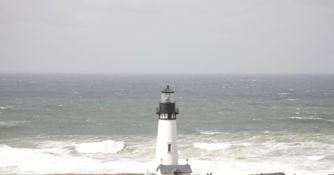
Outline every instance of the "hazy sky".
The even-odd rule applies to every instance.
[[[282,73],[334,73],[334,0],[314,0],[200,0],[26,0],[0,0],[0,72],[55,72],[78,73],[215,73],[232,74],[263,73],[277,74]]]

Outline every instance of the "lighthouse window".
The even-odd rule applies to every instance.
[[[168,147],[168,152],[169,154],[172,150],[171,144],[169,142]]]
[[[167,119],[168,115],[169,114],[161,114],[161,118],[163,119]]]
[[[162,93],[161,96],[161,102],[164,103],[174,103],[174,97],[173,93]]]

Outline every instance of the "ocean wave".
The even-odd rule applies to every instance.
[[[283,93],[278,93],[279,96],[286,96],[290,94],[286,92],[281,92]]]
[[[289,119],[293,119],[304,120],[323,120],[323,118],[311,116],[309,117],[301,117],[297,116],[299,117],[295,116],[297,117],[289,117]]]
[[[59,156],[52,154],[52,151],[43,149],[28,148],[24,148],[12,147],[8,145],[0,145],[0,156],[1,154],[0,163],[0,173],[3,174],[14,174],[20,172],[36,172],[38,167],[40,172],[42,172],[48,167],[54,163],[59,163],[62,156]],[[8,168],[8,167],[13,167],[9,169]]]
[[[28,121],[0,121],[0,127],[10,127],[19,126],[27,122]]]
[[[83,143],[75,145],[75,150],[80,153],[112,153],[114,154],[119,152],[125,148],[125,143],[123,142],[118,142],[111,140],[107,140],[105,141],[99,142],[95,142]]]
[[[300,99],[294,98],[290,98],[286,100],[290,101],[298,101]]]
[[[60,142],[53,145],[57,147],[49,147],[53,144],[42,144],[40,148],[27,148],[13,147],[4,144],[0,144],[0,174],[65,174],[69,173],[88,174],[117,173],[125,172],[134,173],[143,172],[146,168],[150,168],[150,164],[155,162],[140,162],[133,160],[118,160],[116,161],[83,156],[79,156],[68,151],[64,146],[60,147],[58,146],[66,142]]]
[[[316,120],[321,121],[334,122],[334,120],[328,120],[320,117],[314,116],[302,117],[304,116],[295,116],[293,117],[289,117],[289,119],[298,120]]]
[[[200,133],[204,135],[214,135],[219,134],[222,132],[216,131],[201,131]]]
[[[210,171],[214,174],[229,174],[233,175],[257,173],[273,171],[283,171],[288,174],[302,174],[306,175],[315,174],[329,174],[333,169],[328,169],[332,164],[333,146],[332,142],[327,143],[332,137],[319,135],[305,135],[305,137],[296,137],[296,135],[277,135],[265,134],[267,135],[254,136],[254,139],[247,139],[243,138],[230,142],[221,140],[220,142],[215,143],[203,141],[188,144],[191,136],[183,139],[188,141],[180,144],[179,148],[182,153],[179,163],[185,163],[185,157],[190,158],[189,163],[194,171],[194,174],[203,175]],[[140,138],[131,139],[127,138],[111,140],[107,138],[103,141],[92,142],[94,138],[75,138],[71,137],[68,139],[58,141],[48,140],[34,142],[33,147],[29,148],[14,147],[7,145],[0,145],[0,174],[61,174],[78,173],[83,174],[128,173],[142,173],[149,167],[152,173],[157,164],[154,160],[155,146],[155,142],[146,143],[153,138],[144,139]],[[107,141],[118,142],[114,140],[125,140],[128,145],[127,150],[117,154],[91,154],[79,153],[75,151],[77,146],[92,143],[99,143],[100,145]],[[319,138],[319,141],[309,141],[310,138]],[[300,166],[300,161],[303,161],[304,166]],[[211,137],[220,137],[220,135],[215,135]],[[153,149],[147,149],[150,145]],[[325,139],[326,143],[320,142]]]
[[[326,156],[308,156],[307,159],[317,161],[322,159]]]
[[[204,143],[196,142],[195,144],[194,142],[194,147],[197,148],[203,149],[209,151],[225,150],[226,149],[232,146],[232,144],[222,143]]]
[[[12,109],[11,108],[11,106],[0,106],[0,110]]]

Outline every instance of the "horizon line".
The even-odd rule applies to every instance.
[[[297,73],[288,73],[290,72],[282,73],[202,73],[177,73],[179,72],[173,73],[154,73],[134,72],[83,72],[0,72],[0,75],[154,75],[163,75],[161,76],[168,75],[202,75],[223,76],[290,76],[288,75],[294,76],[298,76],[298,75],[302,76],[306,76],[308,75],[312,76],[320,75],[329,76],[333,76],[334,72],[332,73],[309,72]]]

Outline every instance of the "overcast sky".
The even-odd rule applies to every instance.
[[[193,73],[251,74],[318,73],[334,73],[334,0],[317,0],[311,1],[303,0],[176,0],[5,0],[0,0],[0,72],[97,73]]]

